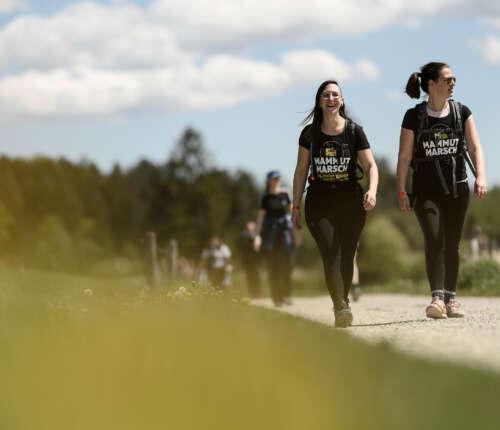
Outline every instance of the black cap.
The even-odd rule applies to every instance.
[[[279,171],[277,170],[273,170],[267,173],[267,180],[275,179],[280,178],[281,178],[281,175]]]

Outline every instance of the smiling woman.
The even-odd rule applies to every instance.
[[[342,327],[350,326],[353,320],[348,297],[353,275],[353,262],[359,238],[365,222],[366,211],[375,208],[378,179],[378,171],[368,141],[362,128],[347,117],[341,89],[337,81],[327,80],[320,85],[316,94],[314,108],[303,122],[313,121],[304,128],[299,139],[298,157],[293,182],[293,204],[292,217],[295,227],[301,228],[300,206],[308,172],[310,170],[308,190],[305,203],[305,214],[307,225],[318,246],[322,256],[327,287],[334,305],[335,325]],[[357,166],[358,160],[369,177],[369,188],[365,193],[357,181]]]

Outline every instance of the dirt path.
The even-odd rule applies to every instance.
[[[425,296],[414,296],[394,294],[364,294],[360,301],[352,304],[354,319],[353,326],[344,330],[353,336],[372,342],[388,341],[396,347],[408,353],[491,369],[500,372],[500,298],[491,298],[463,297],[460,300],[467,315],[462,319],[432,320],[425,317],[424,310],[429,298]],[[333,326],[333,315],[330,298],[326,296],[307,298],[295,298],[293,305],[275,308],[269,299],[253,300],[252,304],[275,309],[325,324]]]

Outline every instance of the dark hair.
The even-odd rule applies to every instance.
[[[449,66],[448,64],[440,62],[429,62],[420,68],[420,72],[416,72],[411,74],[406,85],[405,91],[408,96],[416,99],[420,98],[420,89],[421,89],[428,94],[428,86],[430,80],[436,81],[439,79],[440,73],[442,69]]]
[[[340,90],[340,86],[338,82],[334,80],[325,80],[318,88],[316,94],[314,107],[308,115],[304,119],[300,124],[305,125],[312,119],[311,133],[315,134],[319,134],[321,129],[321,125],[323,120],[323,112],[320,106],[320,102],[321,96],[326,86],[330,84],[336,84]],[[347,118],[345,110],[345,105],[344,102],[339,109],[339,113],[343,118]]]

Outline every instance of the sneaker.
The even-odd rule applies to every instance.
[[[436,296],[435,295],[432,299],[431,304],[426,307],[426,316],[429,318],[439,319],[443,319],[447,318],[447,312],[445,304],[443,300]]]
[[[340,327],[345,328],[352,325],[353,319],[353,315],[349,306],[343,308],[338,310],[334,310],[335,322],[335,327]]]
[[[464,317],[464,312],[460,309],[461,305],[456,299],[450,299],[446,305],[445,304],[446,309],[446,313],[448,318],[460,318]]]

